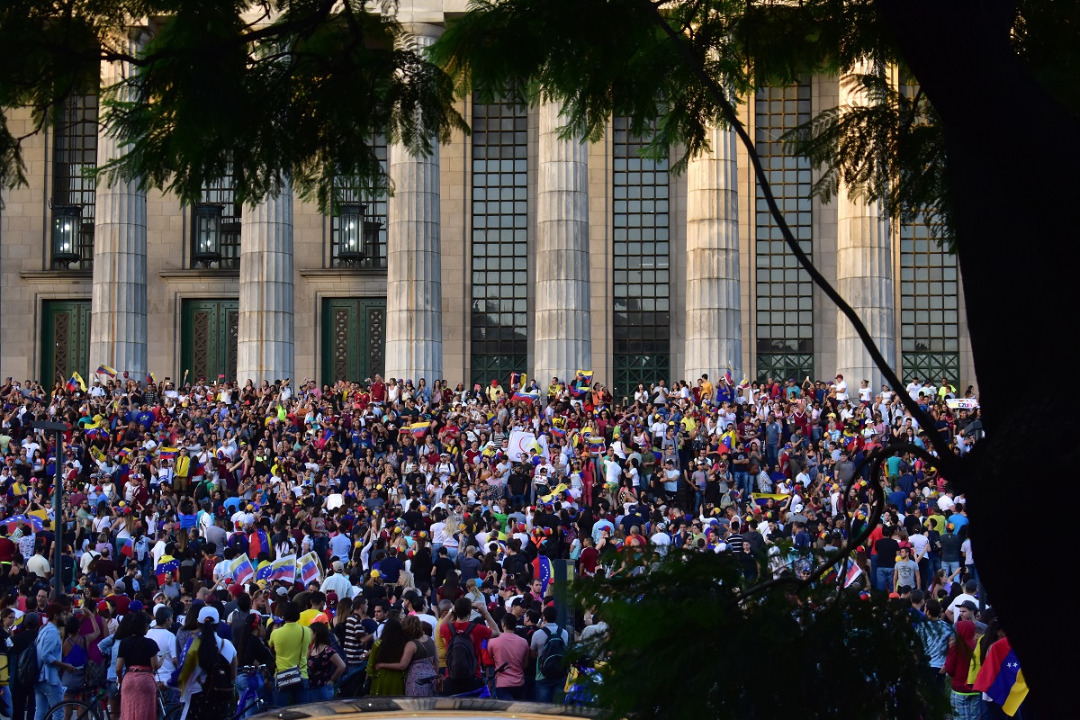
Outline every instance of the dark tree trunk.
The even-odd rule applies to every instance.
[[[1059,709],[1068,708],[1074,663],[1069,660],[1078,639],[1077,625],[1064,617],[1071,608],[1046,594],[1069,577],[1067,510],[1058,523],[1050,519],[1058,498],[1073,494],[1060,486],[1075,474],[1079,445],[1067,435],[1076,404],[1065,396],[1066,373],[1076,366],[1076,227],[1070,211],[1080,199],[1080,121],[1037,85],[1008,44],[1015,4],[1000,0],[876,0],[899,48],[944,123],[967,315],[987,437],[964,463],[962,477],[955,478],[968,496],[976,561],[988,594],[1020,659],[1039,717],[1064,717]]]

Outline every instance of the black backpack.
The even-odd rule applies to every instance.
[[[35,684],[40,674],[40,668],[36,648],[36,642],[31,642],[29,646],[20,652],[16,661],[14,681],[16,685],[26,693],[33,693]]]
[[[558,679],[564,677],[566,673],[564,667],[565,663],[566,645],[561,632],[554,632],[545,627],[540,629],[546,634],[548,639],[539,653],[538,658],[538,670],[545,679]]]
[[[471,637],[473,629],[479,623],[472,621],[464,631],[458,632],[451,622],[451,630],[452,636],[447,645],[445,658],[449,679],[455,681],[466,681],[475,678],[478,666],[478,660]]]
[[[200,694],[205,694],[205,700],[231,700],[234,696],[235,687],[234,682],[234,677],[231,664],[219,650],[211,666],[209,671],[203,679]]]

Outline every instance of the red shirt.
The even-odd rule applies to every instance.
[[[599,552],[595,547],[589,547],[582,550],[579,560],[581,573],[584,575],[591,576],[595,574],[597,567]]]
[[[475,655],[478,660],[481,658],[483,641],[487,640],[491,638],[492,632],[483,621],[478,621],[478,623],[473,629],[471,636],[474,648]],[[450,623],[444,623],[440,629],[440,634],[443,639],[447,647],[452,637]],[[458,622],[453,622],[454,632],[464,632],[470,623],[468,622]],[[477,676],[480,676],[480,663],[478,662],[477,672]]]
[[[17,548],[14,542],[7,537],[0,537],[0,562],[12,562]]]

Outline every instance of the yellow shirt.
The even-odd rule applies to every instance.
[[[281,672],[299,666],[301,673],[301,677],[308,678],[307,658],[312,636],[311,631],[294,622],[289,622],[271,632],[269,643],[276,656],[276,672]]]
[[[301,612],[299,622],[300,625],[309,628],[313,621],[318,615],[323,614],[324,611],[312,608],[310,608]]]

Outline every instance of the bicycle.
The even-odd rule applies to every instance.
[[[495,683],[496,675],[506,669],[507,665],[505,664],[496,669],[488,665],[483,666],[482,671],[482,678],[483,682],[481,686],[473,690],[462,693],[455,694],[448,697],[474,697],[478,699],[496,699],[496,694]]]
[[[63,710],[62,720],[113,720],[106,686],[93,689],[85,688],[90,694],[87,700],[63,700],[49,708],[45,713],[45,717],[50,720],[57,711]],[[166,702],[163,694],[159,688],[157,695],[157,719],[162,720],[173,717],[177,710],[183,710],[181,705]],[[178,720],[179,714],[174,716]]]
[[[264,675],[266,664],[241,666],[237,670],[237,676],[243,675],[248,678],[247,687],[238,699],[236,709],[231,720],[240,720],[249,714],[253,715],[277,709],[277,707],[265,700],[260,693],[267,687]],[[164,716],[164,720],[179,720],[183,712],[183,705],[179,705]]]

